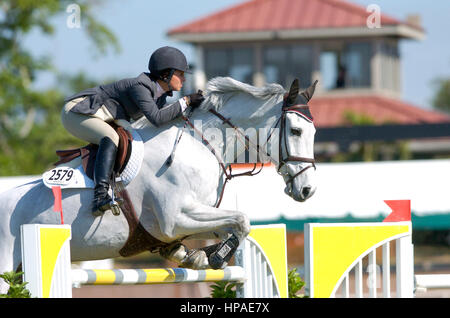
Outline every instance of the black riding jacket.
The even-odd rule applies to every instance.
[[[156,99],[154,97],[157,90],[157,83],[155,79],[151,77],[149,73],[141,73],[138,77],[125,79],[114,82],[110,84],[102,85],[92,88],[87,89],[66,99],[65,102],[81,97],[87,96],[88,98],[74,106],[71,110],[73,112],[90,115],[95,114],[102,105],[105,105],[115,119],[136,120],[144,116],[154,125],[158,126],[174,119],[182,113],[180,102],[178,101],[172,104],[165,106],[166,100],[168,92]]]

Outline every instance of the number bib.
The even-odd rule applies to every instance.
[[[46,187],[51,188],[54,186],[59,186],[63,189],[68,188],[94,188],[95,186],[94,181],[87,176],[81,164],[75,168],[70,167],[63,164],[44,173],[42,177],[43,182]],[[133,139],[131,148],[132,150],[126,166],[120,175],[120,179],[125,186],[129,184],[138,173],[144,158],[144,144],[141,137],[138,132],[133,129],[132,132]]]
[[[43,181],[46,186],[50,188],[53,186],[59,186],[62,188],[93,188],[94,184],[92,180],[85,175],[83,171],[80,170],[81,166],[75,169],[69,167],[59,166],[55,168],[48,171],[43,174]]]

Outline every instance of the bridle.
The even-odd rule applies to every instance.
[[[280,119],[279,150],[279,158],[281,158],[277,171],[279,174],[282,167],[288,162],[301,162],[312,163],[304,168],[294,175],[289,177],[289,178],[286,182],[286,184],[292,183],[294,179],[306,171],[310,168],[314,168],[316,171],[315,160],[316,159],[312,158],[300,157],[289,154],[289,149],[287,144],[286,127],[286,113],[292,111],[300,115],[304,119],[312,122],[312,118],[311,118],[304,114],[306,110],[309,115],[309,109],[308,105],[304,105],[298,104],[299,105],[287,106],[283,105],[282,109],[282,113]],[[286,153],[286,157],[283,157],[282,150],[282,144],[283,138]]]
[[[287,147],[286,126],[286,113],[292,111],[297,113],[300,115],[306,120],[312,121],[312,119],[305,115],[305,109],[309,115],[309,109],[308,105],[303,105],[300,104],[291,106],[282,105],[281,114],[272,128],[272,131],[268,137],[264,145],[268,143],[272,136],[274,129],[280,124],[279,145],[279,158],[282,158],[278,164],[277,172],[281,175],[280,170],[287,162],[301,162],[312,163],[301,170],[293,176],[290,176],[286,183],[289,184],[297,177],[312,167],[316,170],[315,159],[303,157],[293,156],[289,154],[289,148]],[[225,179],[219,199],[215,207],[217,208],[220,204],[223,196],[225,187],[228,181],[235,177],[242,176],[253,176],[259,174],[264,166],[264,163],[261,163],[261,168],[256,172],[257,165],[255,162],[252,170],[236,174],[232,174],[232,169],[231,165],[228,165],[228,169],[217,154],[215,150],[199,130],[194,126],[190,120],[190,116],[184,116],[183,114],[182,118],[196,133],[200,135],[202,139],[207,145],[210,150],[216,157],[225,175]],[[265,150],[261,149],[259,145],[254,145],[245,134],[242,133],[230,120],[215,110],[211,109],[208,111],[219,118],[222,122],[222,124],[227,124],[242,136],[248,144],[253,146],[256,149],[257,153],[264,152],[264,156],[271,157]],[[282,145],[283,139],[287,156],[283,157]]]

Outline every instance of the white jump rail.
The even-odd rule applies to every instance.
[[[28,283],[27,287],[33,297],[72,298],[72,287],[82,285],[116,285],[139,284],[154,284],[208,282],[224,281],[237,282],[237,298],[270,298],[287,297],[286,229],[284,224],[261,226],[254,226],[250,234],[239,247],[235,255],[235,266],[229,266],[221,270],[195,270],[180,268],[130,269],[71,269],[70,250],[71,229],[70,225],[53,225],[27,224],[21,226],[22,262],[24,274],[24,281]]]
[[[246,278],[244,270],[241,266],[229,266],[222,270],[196,270],[181,268],[165,268],[143,269],[71,269],[72,285],[123,285],[152,284],[177,283],[182,282],[186,283],[191,282],[212,282],[219,281],[244,282]]]
[[[420,291],[421,292],[426,292],[428,288],[429,289],[450,289],[450,274],[424,274],[420,275],[416,275],[414,276],[415,280],[415,288],[416,292]]]

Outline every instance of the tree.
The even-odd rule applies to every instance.
[[[450,78],[442,78],[435,81],[435,85],[437,86],[437,89],[434,97],[432,103],[433,107],[438,110],[448,113],[450,113]]]
[[[67,5],[73,5],[73,1],[65,0],[3,0],[0,4],[0,133],[0,175],[16,175],[41,173],[57,159],[54,150],[72,145],[79,146],[80,142],[65,132],[60,122],[60,113],[65,93],[59,88],[54,88],[43,90],[37,90],[32,87],[38,72],[47,72],[58,73],[47,56],[34,57],[22,44],[23,38],[33,30],[38,29],[47,36],[54,34],[54,28],[51,24],[51,18],[59,14],[66,14]],[[87,33],[97,51],[103,54],[110,47],[119,52],[118,42],[114,35],[102,24],[95,20],[92,13],[93,8],[92,1],[84,0],[77,1],[83,20],[83,28]],[[70,75],[65,75],[64,79],[68,85],[72,85],[76,82],[79,87],[89,83],[86,78],[78,74],[78,80],[75,76],[70,83]]]

